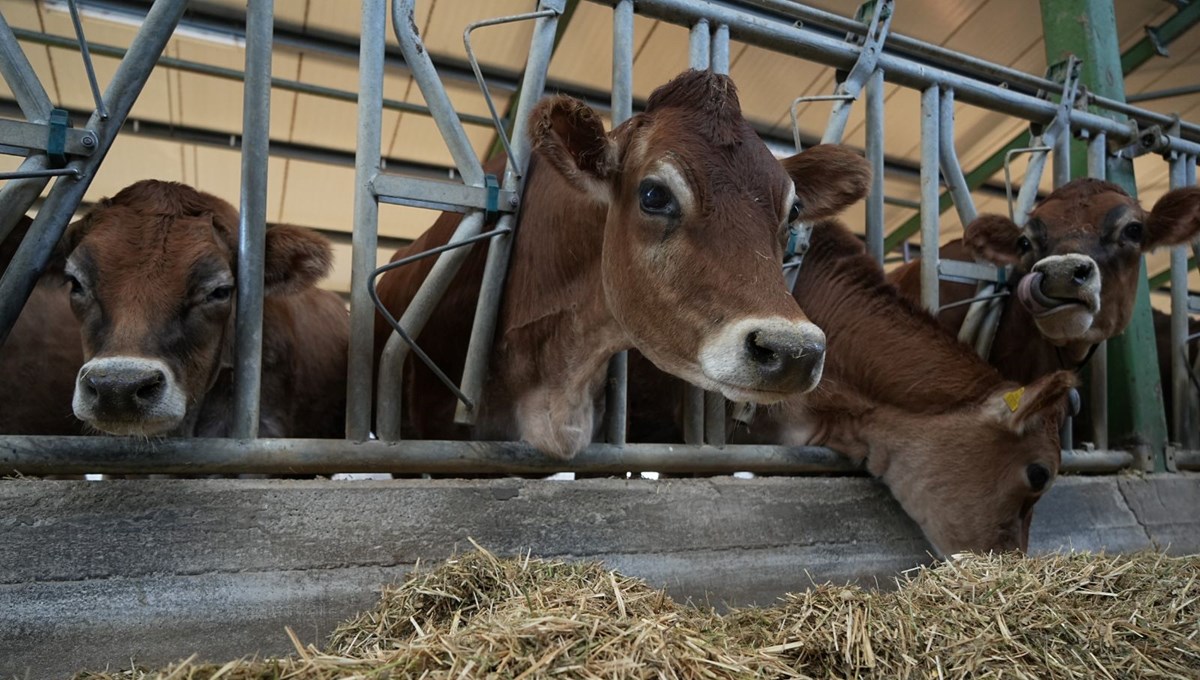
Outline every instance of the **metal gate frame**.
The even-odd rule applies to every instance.
[[[0,470],[26,474],[294,472],[368,471],[474,473],[676,471],[804,473],[853,471],[852,467],[831,451],[819,447],[719,446],[725,439],[715,421],[697,428],[706,409],[716,414],[720,399],[691,396],[690,440],[711,445],[671,446],[624,444],[624,366],[619,356],[610,365],[608,444],[594,444],[572,462],[551,461],[522,443],[393,441],[398,439],[399,396],[380,396],[383,415],[397,418],[379,425],[382,441],[370,441],[374,309],[368,288],[374,270],[379,200],[454,209],[467,214],[452,242],[480,239],[485,209],[500,212],[509,224],[518,204],[520,168],[510,164],[502,183],[488,181],[466,140],[419,37],[408,21],[395,21],[403,51],[464,179],[462,185],[389,175],[379,171],[386,0],[363,0],[351,317],[352,321],[346,441],[256,439],[259,368],[261,361],[261,289],[267,135],[263,96],[269,95],[272,0],[251,0],[248,11],[245,126],[239,252],[239,295],[237,389],[239,420],[236,439],[136,441],[112,437],[0,437]],[[1179,122],[1172,130],[1161,126],[1171,118],[1094,95],[1087,103],[1130,119],[1119,120],[1038,97],[1038,91],[1055,92],[1064,85],[900,36],[890,37],[885,44],[844,38],[867,35],[871,27],[786,0],[636,0],[587,0],[614,8],[613,115],[616,123],[632,115],[632,12],[691,28],[692,64],[727,71],[730,38],[850,71],[861,63],[871,63],[866,78],[869,156],[879,182],[882,178],[882,86],[885,81],[922,91],[922,233],[938,242],[938,173],[945,174],[963,216],[973,211],[953,148],[954,99],[1088,137],[1099,168],[1112,146],[1142,144],[1146,127],[1158,125],[1153,151],[1173,156],[1172,185],[1195,183],[1195,161],[1200,152],[1200,126]],[[96,113],[86,128],[96,135],[93,153],[68,164],[79,175],[58,181],[15,262],[0,281],[0,338],[10,327],[133,102],[182,11],[185,0],[156,0],[104,99],[112,111],[107,119]],[[511,232],[499,228],[491,233],[488,268],[472,338],[458,419],[468,423],[484,377]],[[522,17],[537,20],[511,146],[518,161],[529,152],[521,114],[541,95],[556,21],[566,0],[540,0],[539,11]],[[467,249],[443,252],[425,287],[398,324],[415,338]],[[1063,470],[1106,471],[1129,466],[1134,456],[1101,448],[1064,451]],[[877,257],[882,249],[882,190],[877,182],[868,200],[868,241]],[[994,270],[929,260],[923,284],[945,275],[996,278]],[[6,65],[23,63],[10,28],[0,24],[0,45]],[[38,86],[18,95],[31,105],[30,123],[49,106]],[[0,194],[36,197],[36,179],[9,183]],[[394,333],[388,362],[402,367],[407,345]],[[1178,451],[1173,461],[1180,469],[1200,464],[1197,451]],[[1062,133],[1055,148],[1056,177],[1067,177]],[[393,19],[403,19],[416,0],[393,0]],[[1183,432],[1180,441],[1194,447],[1195,432]],[[33,73],[28,68],[15,82],[28,83]],[[0,226],[15,216],[0,209]],[[398,369],[385,375],[398,384]]]

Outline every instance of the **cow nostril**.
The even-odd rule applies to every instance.
[[[759,331],[754,331],[747,335],[745,344],[747,352],[750,357],[756,364],[768,366],[779,362],[779,354],[773,349],[760,344]]]
[[[1085,283],[1092,274],[1093,268],[1090,263],[1084,263],[1076,266],[1073,273],[1073,281],[1077,284],[1081,285]]]
[[[135,397],[142,401],[149,401],[155,399],[161,391],[164,381],[164,375],[159,371],[155,371],[153,375],[147,377],[137,388],[135,392]]]

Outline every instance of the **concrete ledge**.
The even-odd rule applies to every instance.
[[[570,482],[530,480],[343,482],[236,480],[74,482],[0,481],[0,676],[64,677],[83,667],[127,666],[132,655],[141,663],[159,664],[196,652],[211,660],[290,651],[283,626],[290,625],[304,641],[318,641],[341,619],[373,603],[380,585],[400,579],[416,561],[436,561],[470,548],[468,537],[498,553],[602,559],[612,567],[667,587],[673,596],[726,604],[769,603],[785,592],[827,579],[889,585],[896,572],[928,561],[926,542],[882,486],[864,477],[726,478],[659,481],[593,479]],[[1033,539],[1035,553],[1067,548],[1124,552],[1158,545],[1174,553],[1200,553],[1200,475],[1179,474],[1154,477],[1077,477],[1060,479],[1037,508]]]

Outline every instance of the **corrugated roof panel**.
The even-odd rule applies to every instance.
[[[611,85],[612,41],[612,9],[588,2],[580,2],[572,19],[552,59],[549,74],[549,80],[561,80],[602,90],[609,90]],[[635,15],[633,43],[635,47],[642,45],[655,22],[645,17]],[[635,67],[635,85],[639,75]]]
[[[689,68],[688,53],[688,45],[689,33],[688,29],[659,21],[655,21],[646,32],[643,39],[635,42],[634,77],[634,97],[647,98],[653,90],[662,85]]]
[[[422,0],[432,4],[432,12],[428,23],[422,30],[422,40],[431,53],[466,57],[463,41],[463,32],[467,25],[475,21],[532,12],[537,8],[537,0],[490,0],[486,4],[451,0]],[[520,71],[525,64],[533,28],[533,20],[479,28],[472,33],[471,41],[474,52],[481,63],[501,66]]]

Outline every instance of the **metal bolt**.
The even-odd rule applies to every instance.
[[[509,198],[508,203],[511,208],[517,208],[519,204],[518,196],[514,195]]]
[[[91,135],[86,135],[81,138],[80,142],[83,147],[88,148],[93,148],[96,143],[96,138]]]

